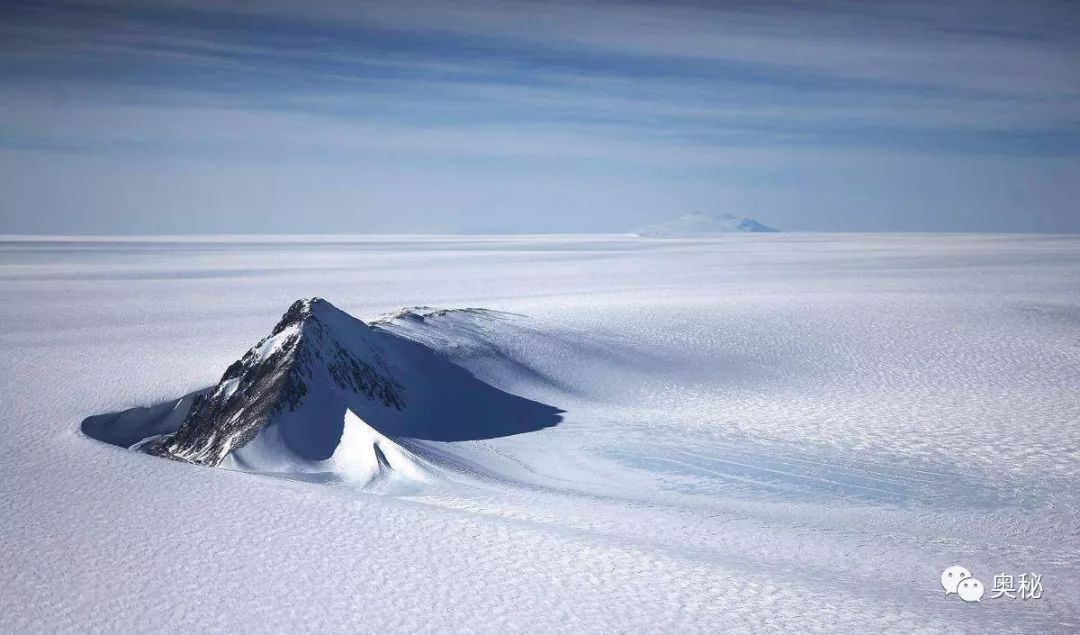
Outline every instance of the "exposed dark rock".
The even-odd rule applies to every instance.
[[[382,405],[400,410],[405,404],[401,388],[374,348],[362,344],[372,330],[366,324],[341,312],[323,299],[315,298],[293,303],[269,335],[228,368],[215,388],[199,396],[175,434],[147,442],[140,448],[146,453],[203,465],[217,466],[228,453],[249,443],[269,419],[285,411],[296,411],[309,394],[309,385],[326,371],[339,388]],[[326,321],[349,324],[349,333],[340,333]]]

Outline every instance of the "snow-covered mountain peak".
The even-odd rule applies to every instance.
[[[268,423],[325,408],[344,410],[346,403],[363,410],[386,408],[401,410],[404,406],[403,391],[380,351],[378,334],[366,324],[319,298],[294,301],[268,336],[261,340],[226,370],[216,387],[198,398],[174,435],[146,443],[143,448],[148,453],[199,464],[218,466],[231,451],[246,445]],[[327,417],[320,411],[302,433],[296,436],[293,450],[312,459],[323,459],[331,453],[341,433],[340,416]],[[323,423],[332,429],[318,430]]]
[[[321,298],[315,297],[304,299],[299,299],[292,303],[273,330],[271,334],[275,334],[291,326],[302,323],[314,317],[317,313],[321,315],[332,309],[336,310],[336,307]]]
[[[321,336],[326,329],[342,334],[348,333],[354,336],[371,330],[367,324],[339,309],[327,300],[317,297],[299,299],[292,303],[266,339],[271,339],[289,331],[306,332]]]
[[[343,471],[362,472],[392,468],[399,472],[403,454],[392,446],[403,439],[449,441],[490,438],[539,429],[559,423],[561,410],[507,393],[482,381],[447,359],[446,351],[461,350],[487,329],[483,327],[507,316],[479,309],[444,310],[415,307],[369,325],[317,297],[295,301],[269,333],[227,368],[217,384],[191,396],[190,407],[172,433],[156,429],[132,447],[146,453],[207,466],[229,465],[252,471],[278,473],[334,473],[344,480],[366,480],[345,475]],[[475,347],[476,353],[493,357],[492,363],[500,363],[500,351],[490,345]],[[367,450],[356,450],[358,437]],[[359,451],[368,458],[348,457]],[[422,328],[403,328],[408,323]]]
[[[728,213],[717,215],[712,215],[701,212],[693,212],[681,216],[664,223],[643,228],[638,230],[638,234],[644,236],[661,236],[702,235],[728,233],[745,233],[778,232],[774,228],[767,226],[753,219]]]

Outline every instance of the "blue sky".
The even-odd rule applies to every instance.
[[[834,231],[1080,231],[1080,5],[1073,3],[814,2],[810,3],[410,1],[370,3],[329,0],[81,2],[6,2],[0,12],[0,233],[266,233],[623,231],[693,211],[743,214],[784,229]]]

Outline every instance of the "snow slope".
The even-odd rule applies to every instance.
[[[1080,397],[1080,237],[777,234],[664,242],[612,236],[171,241],[19,241],[0,244],[0,504],[0,632],[320,630],[326,632],[1076,632],[1079,628]],[[561,411],[562,421],[517,434],[435,438],[433,423],[411,436],[378,430],[370,413],[343,408],[338,451],[286,479],[170,461],[122,449],[151,414],[166,435],[201,390],[240,395],[221,373],[272,329],[296,297],[322,296],[415,353],[387,372],[433,351],[446,374]],[[1043,599],[964,602],[941,592],[939,572],[960,563],[989,586],[995,573],[1041,573]],[[462,400],[448,410],[455,422],[498,424]],[[398,309],[412,304],[477,310]]]

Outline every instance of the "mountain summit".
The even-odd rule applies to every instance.
[[[640,229],[637,233],[642,236],[664,236],[701,235],[731,233],[748,233],[775,232],[780,231],[750,218],[728,214],[715,216],[700,212],[694,212],[679,217],[669,222]]]
[[[262,339],[239,360],[230,365],[215,388],[197,398],[175,434],[147,442],[140,448],[148,453],[202,465],[217,466],[231,452],[250,443],[268,422],[278,423],[283,442],[299,456],[313,460],[328,459],[340,438],[345,406],[367,412],[403,409],[402,387],[382,357],[376,331],[318,297],[294,302],[268,336]],[[318,425],[327,413],[321,411],[340,411],[341,422]]]
[[[225,370],[219,382],[189,400],[190,406],[179,425],[170,431],[143,439],[132,447],[147,453],[189,463],[275,473],[327,473],[366,480],[390,473],[421,474],[423,462],[408,449],[428,441],[457,441],[491,438],[540,429],[559,423],[561,410],[504,392],[480,380],[428,344],[400,333],[394,320],[366,324],[319,298],[294,301],[271,332]],[[475,310],[451,310],[432,313],[422,320],[426,330],[437,334],[440,319],[488,320],[486,313]]]

